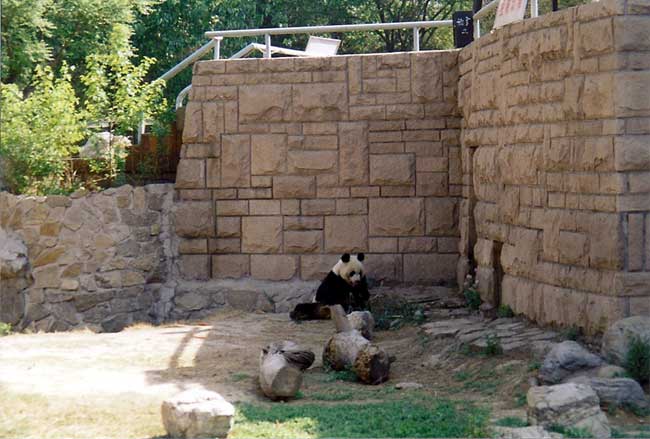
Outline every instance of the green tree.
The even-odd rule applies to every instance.
[[[68,158],[78,150],[78,144],[84,136],[84,127],[83,118],[77,109],[78,102],[71,84],[67,69],[64,64],[60,78],[56,78],[50,68],[36,68],[33,92],[26,99],[16,84],[0,84],[2,114],[0,118],[0,153],[4,181],[11,192],[18,193],[45,194],[73,188],[70,184],[71,167]]]
[[[45,63],[50,57],[50,49],[45,40],[50,34],[53,25],[45,16],[46,11],[52,6],[52,0],[4,0],[2,4],[0,44],[1,68],[1,81],[7,83],[17,83],[21,89],[28,85],[33,72],[36,66]]]
[[[132,134],[141,121],[157,117],[165,110],[166,103],[162,93],[164,81],[159,80],[151,82],[146,80],[147,73],[155,59],[143,57],[138,64],[133,63],[138,59],[128,43],[121,46],[116,42],[116,51],[106,54],[92,54],[86,59],[87,71],[81,78],[85,91],[84,107],[89,119],[100,126],[107,126],[109,134]],[[109,155],[114,159],[104,163],[107,177],[113,179],[122,170],[127,151],[119,150]],[[114,36],[119,39],[121,35]]]

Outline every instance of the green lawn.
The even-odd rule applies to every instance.
[[[298,437],[305,438],[340,437],[358,438],[411,437],[489,437],[488,427],[489,411],[468,403],[434,399],[424,396],[411,396],[399,401],[391,401],[371,403],[319,404],[285,404],[281,403],[260,405],[238,404],[235,425],[228,438],[259,438],[263,437],[286,438]]]

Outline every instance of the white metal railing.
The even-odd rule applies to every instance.
[[[473,25],[474,27],[474,39],[478,39],[481,35],[480,26],[480,20],[489,14],[493,10],[497,8],[501,0],[493,0],[485,5],[473,15],[474,21]],[[539,13],[539,7],[538,0],[530,0],[530,17],[538,17]]]
[[[191,54],[160,77],[166,81],[172,78],[193,63],[201,58],[212,49],[214,59],[220,59],[220,50],[222,38],[258,36],[263,35],[265,40],[263,53],[265,58],[270,58],[272,54],[271,35],[307,34],[320,33],[336,33],[366,31],[382,30],[413,29],[413,51],[420,51],[420,29],[433,28],[437,27],[452,26],[452,20],[440,20],[438,21],[424,21],[402,22],[360,24],[342,25],[312,26],[269,28],[238,30],[209,31],[204,35],[211,40]],[[176,100],[176,108],[182,107],[184,99],[191,89],[191,84],[180,92]],[[240,58],[247,55],[254,43],[251,43],[228,59]]]

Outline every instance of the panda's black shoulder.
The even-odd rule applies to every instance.
[[[316,301],[321,303],[332,304],[341,303],[341,300],[351,287],[338,275],[331,271],[330,271],[318,288],[316,296]]]

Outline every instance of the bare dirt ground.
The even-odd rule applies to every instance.
[[[323,346],[333,333],[332,321],[291,322],[286,314],[253,314],[224,309],[205,321],[155,326],[138,325],[114,334],[97,334],[84,331],[49,334],[16,334],[0,338],[0,437],[76,438],[87,437],[132,438],[163,436],[164,432],[160,417],[160,404],[164,399],[190,387],[201,387],[219,392],[231,402],[265,403],[256,382],[260,349],[270,342],[289,338],[316,352],[316,364],[305,375],[301,398],[291,404],[313,403],[332,404],[342,400],[365,402],[396,394],[395,383],[407,381],[423,384],[423,391],[437,397],[470,400],[491,407],[494,419],[510,416],[525,418],[524,405],[528,378],[535,375],[535,363],[527,351],[493,357],[459,352],[435,367],[423,365],[432,354],[439,353],[450,341],[432,341],[416,326],[405,326],[396,330],[377,332],[375,341],[396,358],[391,370],[391,380],[379,386],[368,386],[341,380],[322,369],[321,359]],[[609,417],[613,424],[640,425],[650,420],[637,419],[621,412]]]

